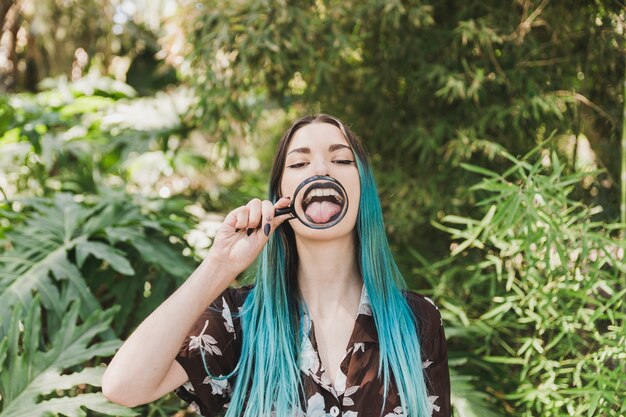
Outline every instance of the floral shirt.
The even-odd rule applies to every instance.
[[[325,417],[394,417],[403,416],[401,405],[395,385],[391,382],[383,413],[379,413],[383,403],[383,378],[377,378],[379,351],[376,328],[372,315],[367,292],[363,284],[358,313],[350,341],[333,384],[323,367],[317,349],[313,322],[305,315],[310,330],[301,342],[299,364],[307,397],[304,404],[306,416]],[[206,365],[214,376],[228,375],[235,367],[241,350],[241,329],[238,318],[231,315],[234,310],[239,311],[253,286],[249,285],[238,288],[227,288],[216,300],[196,321],[176,358],[188,375],[189,381],[175,391],[178,396],[189,403],[198,413],[206,417],[222,415],[228,406],[231,391],[236,374],[230,378],[221,380],[209,378],[205,372],[200,351],[204,349]],[[450,382],[447,355],[447,349],[442,320],[438,309],[428,297],[409,291],[403,291],[418,321],[422,351],[422,366],[425,370],[432,417],[451,417]]]

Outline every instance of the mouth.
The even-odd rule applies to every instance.
[[[345,202],[345,198],[342,191],[338,185],[329,182],[315,184],[308,189],[303,197],[302,204],[302,208],[308,221],[315,224],[324,224],[336,220],[341,213]]]

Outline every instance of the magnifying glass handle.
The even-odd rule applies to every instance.
[[[280,208],[275,210],[275,216],[279,216],[281,215],[288,214],[292,213],[292,207],[286,207],[284,208]]]

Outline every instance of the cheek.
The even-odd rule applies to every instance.
[[[358,208],[360,204],[360,198],[361,194],[360,189],[360,183],[357,177],[356,181],[346,184],[346,190],[348,194],[349,202],[349,209],[348,207],[349,212],[354,213],[355,216],[358,211]]]
[[[349,209],[355,213],[357,214],[360,203],[360,194],[358,190],[356,190],[351,197],[350,203],[351,207]]]
[[[281,196],[286,196],[293,197],[293,194],[298,184],[296,181],[288,179],[289,178],[283,178],[282,182],[281,183]]]
[[[352,178],[349,184],[350,188],[348,192],[354,195],[356,199],[356,204],[358,204],[360,199],[361,189],[360,178],[357,173],[357,175],[353,178]]]

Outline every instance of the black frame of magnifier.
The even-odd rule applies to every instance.
[[[332,227],[338,223],[345,215],[347,213],[349,202],[348,196],[346,190],[340,182],[332,177],[324,175],[318,175],[307,178],[299,184],[294,193],[292,203],[289,207],[276,209],[275,212],[275,216],[290,214],[293,216],[286,220],[298,219],[301,223],[310,228],[315,229],[324,229]],[[319,225],[320,226],[313,225],[302,220],[297,214],[294,206],[296,198],[295,198],[303,187],[312,182],[318,180],[325,180],[337,184],[343,192],[345,199],[345,204],[342,210],[343,214],[338,218],[329,224]]]

